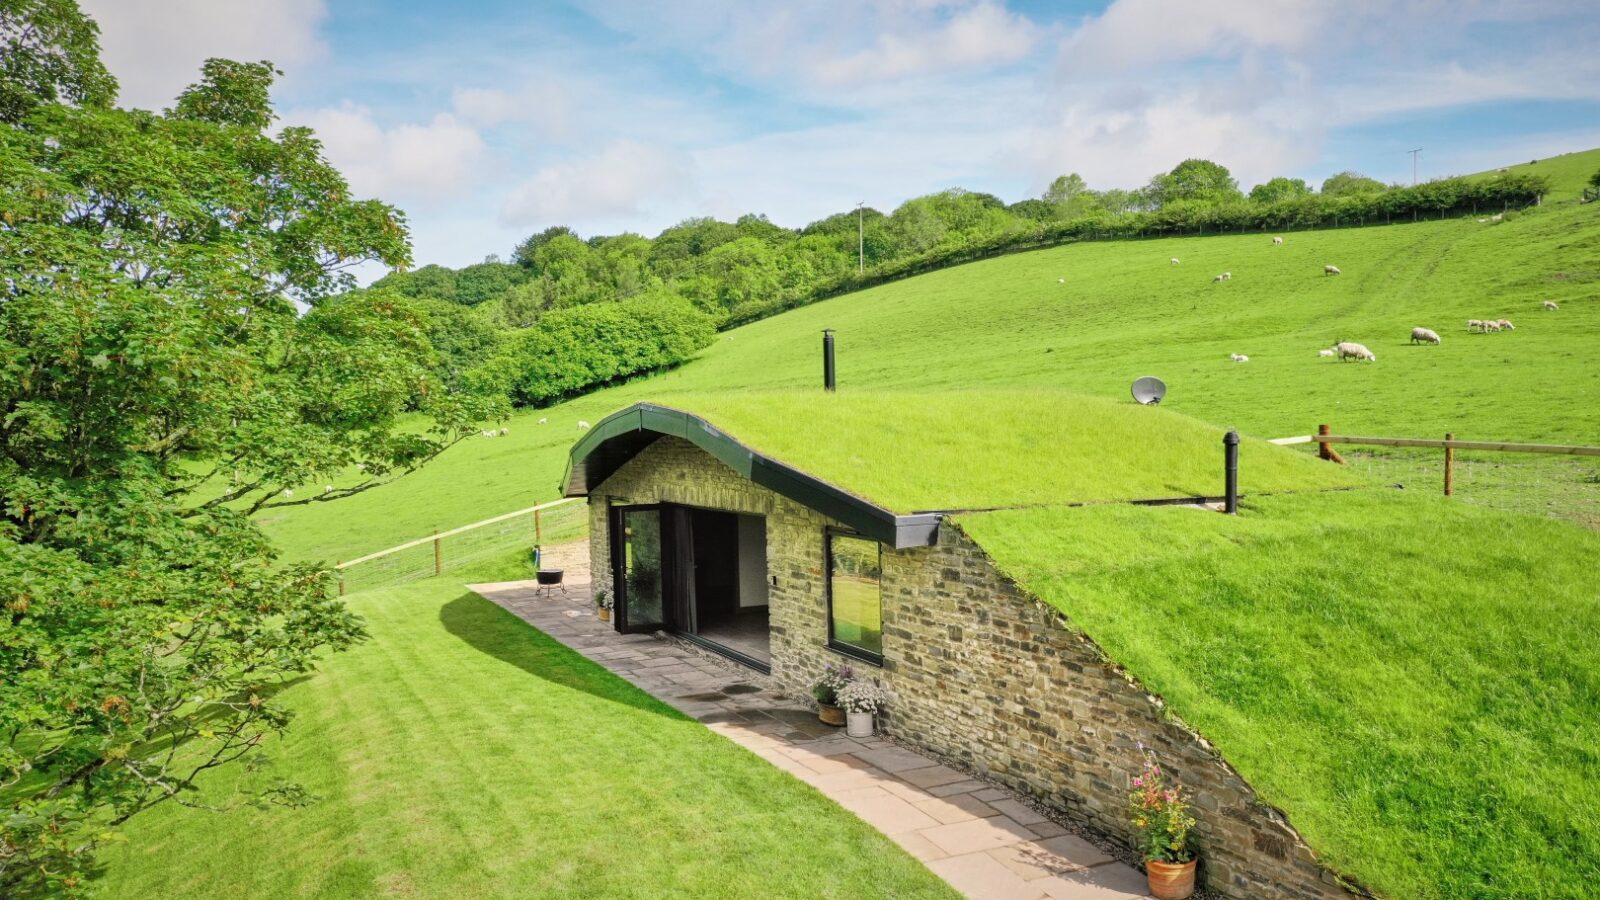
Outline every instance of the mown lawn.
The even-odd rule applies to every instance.
[[[127,843],[107,853],[108,870],[98,886],[106,898],[610,897],[954,897],[946,885],[886,838],[812,789],[655,700],[458,585],[437,580],[350,597],[374,634],[371,642],[329,661],[322,671],[289,690],[298,717],[291,737],[272,748],[278,767],[323,797],[308,809],[208,813],[171,807],[155,810],[130,824]],[[509,567],[472,573],[481,578],[522,575]]]
[[[677,370],[511,418],[505,437],[469,439],[414,477],[342,502],[272,512],[267,527],[292,558],[345,559],[427,533],[552,499],[580,419],[592,422],[631,403],[672,393],[816,388],[820,380],[820,328],[838,328],[840,396],[862,390],[1047,389],[1127,401],[1128,384],[1138,375],[1157,374],[1171,387],[1163,408],[1262,438],[1309,433],[1322,421],[1343,432],[1471,439],[1584,443],[1600,435],[1600,367],[1593,364],[1600,337],[1600,205],[1561,201],[1495,225],[1471,219],[1288,233],[1281,247],[1259,234],[1080,244],[997,258],[839,297],[730,331],[694,361]],[[1315,354],[1339,339],[1364,342],[1379,356],[1376,364],[1338,363]],[[1511,318],[1517,331],[1483,336],[1465,332],[1467,318]],[[1434,327],[1445,339],[1440,346],[1410,346],[1412,326]],[[949,429],[978,429],[983,411],[971,409],[947,423]],[[1581,173],[1586,159],[1563,156],[1559,172]],[[1325,262],[1342,266],[1341,277],[1322,277]],[[1233,281],[1212,285],[1212,275],[1231,270]],[[1559,300],[1560,312],[1542,312],[1543,299]],[[1230,363],[1229,353],[1246,353],[1249,363]]]
[[[960,522],[1022,585],[1053,604],[1210,740],[1267,801],[1283,808],[1325,861],[1392,898],[1589,897],[1600,882],[1600,595],[1600,534],[1555,522],[1381,489],[1251,499],[1237,518],[1190,509],[1117,507],[992,513],[965,517]]]

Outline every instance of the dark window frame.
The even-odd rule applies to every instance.
[[[878,553],[880,627],[883,606],[882,575],[883,544],[873,538],[854,531],[829,526],[823,530],[825,596],[827,611],[827,648],[837,653],[877,667],[884,667],[884,655],[837,640],[834,635],[833,560],[833,538],[841,537],[872,542],[876,545]]]

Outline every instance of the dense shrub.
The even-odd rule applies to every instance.
[[[488,386],[505,393],[518,405],[544,405],[619,379],[680,364],[711,342],[715,333],[715,320],[678,296],[658,293],[618,303],[592,304],[546,313],[534,327],[507,333],[496,358],[470,375],[475,387]]]

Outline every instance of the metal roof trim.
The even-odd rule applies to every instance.
[[[661,434],[686,439],[749,480],[815,510],[895,549],[935,545],[941,516],[927,513],[899,515],[870,501],[756,451],[692,413],[650,403],[638,403],[603,419],[571,448],[561,486],[565,497],[585,496]],[[612,466],[590,466],[591,457],[609,447],[623,457]],[[629,435],[650,435],[636,447],[614,445]]]

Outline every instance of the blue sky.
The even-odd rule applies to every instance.
[[[1422,147],[1421,177],[1462,173],[1600,144],[1600,5],[1585,1],[1298,0],[1214,3],[1156,0],[1079,3],[883,0],[879,2],[482,2],[452,4],[414,0],[82,0],[102,28],[102,45],[128,105],[166,106],[208,56],[274,60],[286,73],[274,95],[285,123],[312,125],[357,192],[401,205],[411,222],[418,262],[458,266],[509,250],[524,235],[560,223],[590,234],[631,230],[650,235],[689,216],[762,213],[795,227],[863,201],[887,211],[909,197],[958,186],[1016,200],[1036,195],[1058,174],[1077,170],[1094,187],[1134,187],[1190,155],[1227,164],[1246,187],[1279,174],[1319,180],[1346,168],[1386,180],[1410,180],[1412,147]]]

